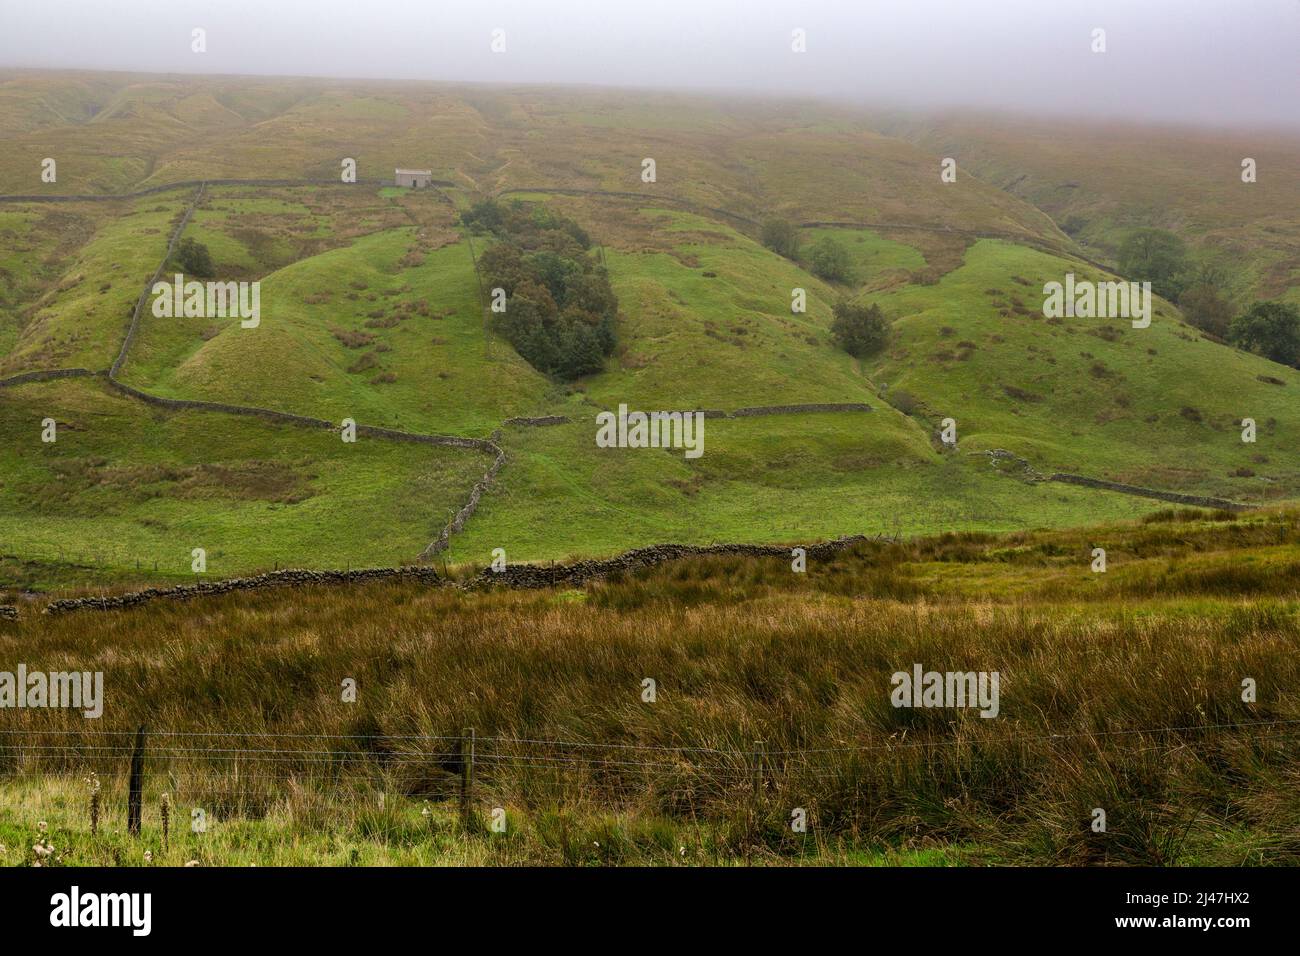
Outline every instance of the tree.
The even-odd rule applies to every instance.
[[[204,278],[211,277],[216,273],[209,250],[205,245],[189,237],[181,240],[173,253],[173,261],[177,268],[186,275]]]
[[[819,277],[831,281],[849,282],[851,276],[851,262],[847,250],[839,243],[828,236],[824,236],[811,247],[809,258],[812,272]]]
[[[838,345],[853,356],[861,358],[879,351],[888,340],[889,324],[878,306],[855,303],[842,299],[833,306],[832,334]]]
[[[764,221],[761,232],[761,240],[763,245],[780,255],[789,259],[796,259],[799,248],[799,237],[794,225],[785,219],[773,217]]]
[[[1231,321],[1228,339],[1240,348],[1257,353],[1273,361],[1300,368],[1300,309],[1293,305],[1274,301],[1261,301],[1255,303],[1249,310]]]
[[[497,287],[503,288],[508,296],[513,295],[516,287],[531,278],[531,273],[524,267],[522,250],[510,241],[501,241],[492,244],[479,255],[478,265],[488,284],[489,289]]]
[[[1216,288],[1212,285],[1203,283],[1190,286],[1180,297],[1178,303],[1188,322],[1196,327],[1221,339],[1227,338],[1232,317],[1231,306],[1220,297]]]
[[[505,216],[501,207],[494,199],[485,199],[473,204],[468,211],[464,212],[461,217],[463,223],[470,228],[495,233],[502,228]]]
[[[1143,228],[1130,233],[1121,246],[1118,255],[1118,272],[1132,280],[1150,282],[1154,293],[1171,300],[1176,300],[1187,283],[1188,264],[1185,244],[1174,234],[1166,230],[1151,228]]]
[[[527,254],[523,259],[523,266],[547,287],[557,304],[563,305],[566,301],[566,285],[576,276],[582,274],[582,267],[576,260],[548,251]]]

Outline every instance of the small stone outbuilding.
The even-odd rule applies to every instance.
[[[400,187],[419,188],[428,187],[432,181],[432,170],[405,169],[399,168],[395,170],[395,184]]]

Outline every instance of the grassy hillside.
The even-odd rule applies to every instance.
[[[56,238],[62,229],[71,234],[63,244],[48,251],[44,264],[15,262],[12,270],[20,275],[30,268],[32,278],[13,288],[9,314],[8,353],[0,357],[0,377],[32,370],[63,367],[82,367],[97,371],[109,368],[116,356],[140,291],[164,254],[169,236],[182,209],[185,193],[175,192],[160,196],[112,204],[0,207],[16,231],[21,227],[24,245],[49,243],[51,226]]]
[[[509,459],[452,548],[453,560],[482,561],[498,546],[518,560],[605,553],[666,540],[806,541],[860,531],[1011,530],[1143,515],[1153,501],[1004,475],[984,453],[1006,448],[1041,473],[1064,471],[1168,490],[1267,504],[1300,494],[1300,407],[1290,398],[1300,374],[1201,338],[1164,302],[1145,331],[1118,320],[1044,319],[1041,287],[1066,275],[1105,278],[1051,219],[1078,210],[1002,177],[988,138],[962,129],[957,183],[940,182],[937,157],[955,151],[916,126],[893,126],[841,107],[605,92],[362,83],[13,73],[0,75],[0,127],[15,145],[0,160],[0,192],[107,193],[212,177],[318,179],[292,186],[209,186],[184,233],[209,248],[219,280],[261,282],[261,326],[244,330],[236,318],[157,318],[146,308],[121,378],[156,395],[238,404],[427,433],[488,437],[514,416],[566,415],[565,426],[502,430]],[[0,376],[71,365],[103,371],[117,354],[136,298],[194,191],[180,188],[103,203],[0,203]],[[487,326],[474,262],[491,240],[464,230],[457,213],[491,194],[562,211],[589,232],[619,300],[618,346],[601,373],[563,384],[543,377]],[[252,485],[203,499],[198,518],[233,538],[252,527],[275,541],[231,543],[231,572],[279,561],[333,566],[401,560],[419,551],[463,502],[484,464],[477,453],[430,453],[386,446],[353,478],[314,485],[307,505],[280,510],[270,531]],[[129,468],[171,454],[168,468],[200,468],[208,451],[189,442],[188,429],[218,432],[241,468],[294,469],[319,436],[204,412],[166,415],[67,381],[0,393],[6,431],[27,435],[31,395],[79,405],[94,393],[118,412],[119,424],[86,453]],[[76,486],[86,506],[33,523],[35,498],[9,524],[14,580],[60,580],[63,571],[22,569],[101,535],[119,509],[131,515],[115,574],[151,573],[153,555],[190,510],[174,484],[132,505],[130,483]],[[708,420],[705,457],[594,446],[595,413],[615,409],[722,409],[809,403],[868,403],[873,412]],[[1275,277],[1289,240],[1285,188],[1260,181],[1261,219],[1234,226],[1229,192],[1208,190],[1198,236],[1229,230]],[[831,334],[832,306],[841,296],[879,304],[893,324],[888,350],[862,362],[841,351]],[[1113,142],[1073,193],[1115,188],[1095,207],[1094,250],[1124,224],[1116,210],[1147,180],[1122,176]],[[417,192],[337,182],[342,157],[357,158],[362,179],[386,177],[396,165],[427,165],[455,187]],[[775,213],[797,225],[805,254],[791,262],[758,243],[758,220]],[[853,275],[831,284],[810,273],[806,250],[827,238],[845,247]],[[321,521],[333,510],[359,514],[381,534],[325,536]],[[1057,167],[1043,137],[1030,158],[1065,176],[1088,163],[1083,152]],[[59,183],[33,185],[29,172],[57,146]],[[0,479],[27,488],[41,477],[16,459],[0,468]],[[958,421],[959,448],[940,451],[936,430],[946,416]],[[658,182],[640,182],[641,158],[656,159]],[[1257,443],[1239,441],[1244,417],[1258,422]],[[791,312],[793,289],[806,290],[807,312]]]
[[[343,158],[354,158],[362,178],[391,178],[394,166],[432,167],[436,176],[482,194],[520,187],[581,187],[674,196],[752,216],[789,211],[809,219],[894,220],[964,228],[1007,229],[1050,242],[1069,243],[1041,212],[993,187],[976,182],[960,195],[940,189],[937,164],[911,144],[872,132],[862,115],[826,104],[771,103],[660,93],[627,94],[611,91],[292,79],[210,78],[19,72],[0,75],[0,124],[13,135],[0,165],[0,193],[60,192],[104,193],[202,178],[310,178],[338,180]],[[66,155],[57,188],[39,183],[41,158]],[[658,182],[641,182],[641,162],[646,156],[657,160]],[[49,110],[51,100],[73,104],[62,114]]]
[[[1218,495],[1256,502],[1295,495],[1300,487],[1297,405],[1300,372],[1204,339],[1167,304],[1157,304],[1149,329],[1133,328],[1129,319],[1043,318],[1041,289],[1046,281],[1062,281],[1066,270],[1101,281],[1106,277],[1085,266],[995,241],[980,241],[968,252],[965,264],[932,286],[913,286],[871,296],[894,318],[894,342],[872,372],[892,402],[913,408],[919,419],[936,424],[944,416],[956,419],[963,448],[1007,447],[1044,469],[1109,477],[1128,483],[1180,490],[1196,488]],[[1259,431],[1255,444],[1243,443],[1241,421],[1254,418]]]
[[[944,456],[933,450],[921,430],[887,405],[875,413],[776,416],[757,419],[705,420],[705,454],[691,462],[674,450],[632,451],[596,448],[594,416],[571,425],[536,429],[509,429],[501,441],[512,459],[463,535],[452,540],[453,560],[487,563],[494,548],[503,547],[512,561],[599,554],[661,542],[704,544],[725,540],[804,543],[851,534],[923,534],[942,529],[994,530],[1076,524],[1087,514],[1116,518],[1135,517],[1158,509],[1156,501],[1053,484],[1029,485],[997,473],[984,457]]]
[[[356,200],[330,202],[341,189],[328,191],[326,217],[303,222],[301,230],[320,234],[321,251],[285,251],[293,261],[276,268],[275,259],[255,259],[247,246],[275,245],[247,235],[236,223],[265,216],[268,200],[259,189],[220,190],[198,213],[196,239],[209,240],[218,271],[223,275],[247,271],[261,278],[261,326],[244,330],[238,320],[157,318],[147,313],[125,376],[134,384],[166,395],[262,406],[335,420],[348,416],[367,423],[418,431],[485,435],[510,415],[531,414],[549,391],[549,384],[502,342],[486,355],[482,316],[470,249],[450,227],[454,212],[433,194],[386,199],[369,186],[356,186]],[[360,209],[373,210],[368,222],[353,218]],[[295,190],[308,201],[319,191]]]

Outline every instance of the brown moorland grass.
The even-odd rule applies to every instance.
[[[1,764],[0,831],[19,826],[14,807],[33,808],[33,793],[68,794],[55,785],[95,769],[117,795],[135,726],[150,726],[149,793],[168,790],[181,808],[205,807],[215,825],[309,841],[340,828],[371,840],[421,844],[426,806],[463,841],[487,840],[490,808],[502,807],[520,839],[514,862],[566,862],[574,834],[599,831],[627,852],[617,862],[668,862],[670,844],[706,846],[709,861],[802,858],[810,843],[788,826],[795,808],[807,810],[815,852],[843,862],[860,853],[940,850],[969,861],[1066,863],[1300,863],[1297,733],[1300,729],[1300,579],[1294,511],[1235,516],[1169,512],[1152,522],[1074,532],[948,536],[907,543],[879,543],[798,576],[780,559],[698,558],[563,591],[466,591],[391,584],[223,597],[0,624],[0,660],[37,670],[103,670],[106,706],[98,722],[55,710],[7,712]],[[928,670],[998,671],[1001,712],[986,720],[973,710],[894,708],[889,677],[918,663]],[[475,730],[475,822],[467,831],[454,822],[463,729]],[[1089,572],[1091,541],[1111,544],[1107,574]],[[457,842],[441,862],[484,858]],[[1089,828],[1096,807],[1107,812],[1105,833]],[[347,678],[356,681],[356,703],[339,699]],[[1255,703],[1241,699],[1247,677],[1258,685]],[[642,699],[647,677],[655,682],[655,702]]]

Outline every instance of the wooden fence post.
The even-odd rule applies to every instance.
[[[753,845],[757,837],[763,782],[763,771],[764,741],[754,741],[754,754],[755,762],[752,797],[745,851],[745,860],[749,863]]]
[[[475,750],[475,733],[473,728],[465,728],[460,741],[461,767],[460,812],[462,824],[467,830],[470,826],[473,779],[473,769]]]
[[[128,833],[136,837],[140,836],[141,822],[145,739],[145,727],[142,723],[137,730],[129,767],[127,825]]]

